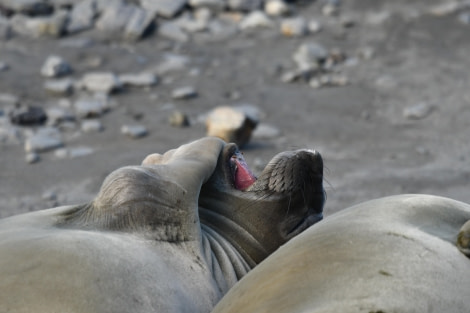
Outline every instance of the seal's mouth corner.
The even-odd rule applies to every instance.
[[[242,153],[237,149],[233,149],[232,153],[229,154],[229,166],[234,186],[238,190],[245,191],[256,182],[257,178],[249,168],[244,158]]]

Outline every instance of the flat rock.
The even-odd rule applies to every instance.
[[[263,2],[262,0],[228,0],[227,4],[229,9],[236,11],[250,12],[253,11],[261,9]]]
[[[300,17],[293,17],[295,18],[290,18],[282,20],[281,25],[281,32],[284,36],[291,37],[298,37],[306,35],[308,33],[307,22],[304,18]]]
[[[47,120],[47,116],[45,111],[41,107],[35,106],[26,106],[28,107],[15,108],[10,114],[10,122],[17,125],[24,126],[43,125]]]
[[[55,149],[64,145],[60,137],[60,133],[57,129],[53,128],[44,128],[38,130],[38,132],[32,135],[26,139],[25,143],[24,148],[27,153],[36,152],[43,152]]]
[[[183,31],[183,30],[179,24],[175,22],[171,21],[167,22],[165,22],[159,26],[158,31],[159,35],[165,38],[181,42],[186,42],[190,39],[187,33]]]
[[[65,28],[68,17],[68,13],[65,11],[60,11],[59,11],[50,16],[44,17],[35,17],[31,18],[23,15],[15,15],[11,18],[10,23],[14,32],[23,35],[37,38],[42,37],[59,37],[63,35],[66,29]]]
[[[103,126],[100,120],[96,119],[89,119],[87,120],[83,120],[81,123],[81,130],[86,133],[94,133],[99,132],[103,130]]]
[[[67,25],[66,29],[68,33],[75,33],[89,29],[91,29],[94,25],[94,20],[98,13],[96,2],[96,0],[84,0],[76,3],[73,7],[70,13],[69,17],[69,21]]]
[[[434,107],[428,103],[424,102],[422,102],[415,105],[407,107],[403,110],[403,116],[408,119],[413,120],[417,120],[422,119],[426,117],[431,114],[434,109]]]
[[[281,16],[286,15],[290,13],[290,7],[287,5],[285,1],[281,0],[267,0],[264,5],[264,11],[270,16]]]
[[[144,72],[143,73],[133,74],[123,74],[119,75],[119,81],[120,81],[122,85],[126,86],[137,87],[146,87],[156,85],[158,81],[157,77],[152,73],[148,73]]]
[[[11,27],[8,19],[0,15],[0,40],[4,40],[9,39],[12,35]]]
[[[74,106],[76,114],[81,118],[89,118],[98,117],[102,115],[107,109],[105,102],[100,99],[84,97],[79,99],[75,101]]]
[[[226,3],[225,4],[225,0],[189,0],[188,4],[192,7],[195,8],[199,8],[203,7],[208,8],[212,11],[218,12],[222,11],[225,7]]]
[[[291,58],[295,61],[299,68],[303,67],[306,65],[314,64],[318,64],[326,60],[328,56],[328,50],[322,45],[316,42],[308,42],[300,45]]]
[[[71,121],[75,120],[75,115],[68,109],[61,107],[51,107],[46,110],[48,118],[48,123],[54,125],[61,123],[65,121]]]
[[[123,125],[121,128],[121,133],[135,139],[143,137],[147,135],[149,133],[148,132],[145,126],[141,125]]]
[[[262,123],[258,125],[257,126],[252,135],[254,137],[252,138],[263,139],[271,139],[278,138],[281,134],[281,133],[280,129],[272,125]]]
[[[206,120],[207,136],[213,136],[218,137],[228,142],[233,142],[240,146],[242,146],[250,140],[252,133],[258,123],[258,120],[254,120],[250,115],[245,113],[242,109],[226,106],[220,106],[210,112]]]
[[[82,86],[86,89],[93,92],[99,92],[110,93],[121,88],[121,83],[118,78],[114,73],[110,72],[92,72],[84,75],[81,81]]]
[[[190,58],[186,56],[182,55],[168,53],[164,55],[163,60],[155,69],[156,73],[160,75],[163,75],[172,72],[176,72],[180,71],[185,70],[187,69],[190,62]]]
[[[140,0],[140,5],[145,9],[151,12],[154,12],[160,16],[167,18],[172,18],[182,11],[184,7],[187,3],[187,0]]]
[[[9,69],[9,65],[7,63],[3,62],[0,61],[0,72],[3,72],[8,70]]]
[[[0,104],[4,105],[15,106],[19,104],[20,102],[20,98],[17,96],[12,94],[6,93],[0,93]]]
[[[169,122],[171,126],[178,127],[185,127],[190,125],[189,119],[187,115],[182,112],[178,111],[173,111],[169,117]]]
[[[1,0],[0,5],[2,8],[7,9],[13,11],[17,13],[21,13],[29,15],[39,15],[50,14],[53,9],[51,5],[45,0]]]
[[[72,68],[71,68],[70,64],[61,57],[56,55],[50,55],[45,61],[45,62],[41,68],[40,72],[42,76],[47,77],[57,77],[61,76],[66,75],[72,72]]]
[[[64,159],[68,158],[72,159],[74,158],[86,156],[94,153],[94,149],[90,147],[82,146],[77,146],[79,147],[65,148],[57,149],[54,153],[54,154],[57,158]]]
[[[64,96],[70,95],[73,91],[74,84],[74,80],[70,78],[64,78],[66,79],[50,80],[46,81],[44,84],[44,89],[49,93],[53,95]]]
[[[129,20],[125,27],[123,35],[124,35],[124,39],[133,41],[141,39],[144,35],[150,28],[154,21],[155,14],[149,11],[140,8],[136,8],[129,19]]]
[[[250,13],[240,22],[239,26],[241,30],[245,30],[259,28],[266,28],[273,27],[274,23],[273,22],[264,12],[260,11],[254,11]]]
[[[38,162],[40,161],[40,157],[38,153],[32,152],[31,153],[27,153],[25,157],[25,161],[29,164],[33,164]]]
[[[184,86],[186,87],[181,87],[173,90],[171,94],[172,98],[175,99],[188,99],[196,97],[198,94],[194,87],[190,86]]]
[[[106,36],[116,37],[120,38],[121,37],[126,26],[135,12],[135,11],[139,9],[138,7],[132,4],[128,4],[120,2],[115,2],[105,7],[103,11],[98,19],[95,24],[95,27],[106,34]]]

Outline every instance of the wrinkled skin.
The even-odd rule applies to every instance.
[[[281,153],[272,160],[257,180],[250,172],[236,146],[214,138],[204,138],[161,155],[155,154],[147,157],[140,166],[131,166],[118,169],[106,178],[97,196],[91,203],[55,208],[0,220],[0,312],[209,312],[220,299],[238,280],[280,246],[321,219],[325,197],[322,185],[323,166],[321,156],[316,152],[308,150]]]
[[[445,198],[423,195],[400,195],[366,202],[334,214],[301,234],[280,248],[235,285],[219,303],[212,313],[260,312],[289,313],[314,313],[399,312],[403,313],[426,312],[470,312],[470,238],[470,205]]]

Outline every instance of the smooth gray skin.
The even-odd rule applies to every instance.
[[[460,228],[470,219],[470,205],[444,198],[424,195],[400,195],[366,202],[337,213],[312,227],[283,246],[241,280],[216,306],[213,313],[246,312],[332,313],[343,312],[380,312],[384,313],[395,312],[470,312],[470,260],[455,245]],[[461,231],[469,233],[466,225]]]
[[[149,155],[140,166],[123,167],[110,174],[105,180],[97,197],[89,204],[55,208],[0,220],[0,312],[209,312],[226,291],[259,262],[292,237],[320,219],[324,201],[322,182],[322,163],[319,154],[306,150],[279,154],[265,170],[258,181],[247,191],[236,190],[233,186],[230,157],[239,150],[235,146],[214,138],[205,138],[160,155]],[[304,169],[294,179],[284,172],[298,171],[297,165]]]

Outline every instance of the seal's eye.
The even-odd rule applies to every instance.
[[[242,154],[238,150],[230,157],[230,162],[233,180],[236,189],[240,190],[244,190],[253,185],[256,180],[257,179],[249,168],[244,159]]]

